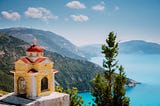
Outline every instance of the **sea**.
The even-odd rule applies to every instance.
[[[126,91],[127,91],[126,94],[130,99],[130,106],[160,106],[160,55],[147,55],[141,54],[137,55],[129,54],[120,54],[117,59],[119,60],[119,64],[123,66],[127,77],[137,81],[141,83],[132,88],[127,88]],[[82,93],[79,93],[80,97],[81,95],[84,101],[84,104],[88,104],[91,106],[92,103],[94,103],[92,99],[94,99],[93,98],[90,93],[91,92],[86,92]],[[104,58],[105,57],[95,57],[90,60],[91,61],[101,66],[102,66],[102,62]]]

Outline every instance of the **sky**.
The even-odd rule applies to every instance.
[[[19,27],[24,27],[40,29],[44,30],[51,31],[66,38],[74,44],[80,46],[91,44],[100,44],[104,43],[106,38],[109,33],[113,31],[117,36],[117,40],[121,42],[131,40],[144,40],[146,41],[160,43],[160,0],[0,0],[0,28]]]

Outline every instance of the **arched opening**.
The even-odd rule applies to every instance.
[[[26,82],[24,78],[23,77],[19,77],[18,80],[18,95],[22,97],[26,97]]]
[[[30,55],[31,56],[33,56],[31,52]]]
[[[41,83],[41,90],[42,92],[48,90],[48,81],[47,77],[43,77],[45,78],[42,78]]]

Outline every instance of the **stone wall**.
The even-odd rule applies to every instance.
[[[8,104],[12,104],[12,106],[15,105],[30,106],[69,106],[69,95],[67,94],[55,92],[52,93],[52,94],[45,96],[39,97],[35,99],[31,100],[32,99],[23,98],[15,96],[14,93],[13,93],[6,95],[5,96],[0,98],[0,106],[2,102],[4,105],[5,103]]]

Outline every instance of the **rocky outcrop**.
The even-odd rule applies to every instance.
[[[130,87],[134,87],[138,84],[142,84],[141,83],[131,79],[127,78],[127,82],[125,87],[127,88]]]

